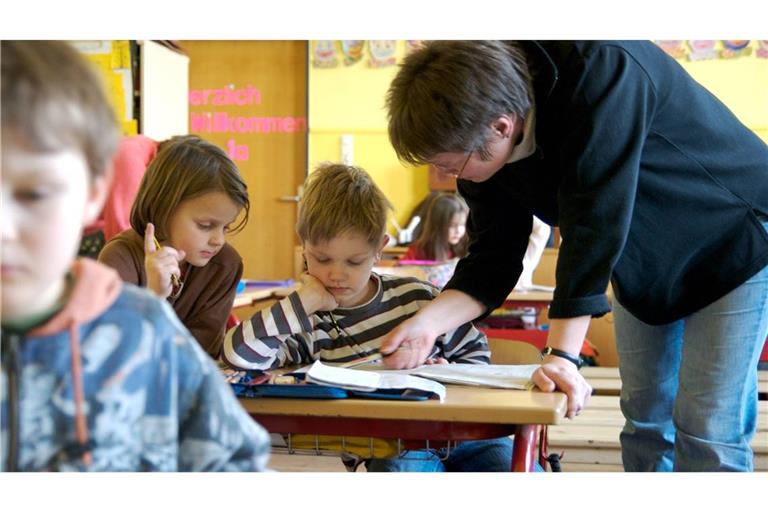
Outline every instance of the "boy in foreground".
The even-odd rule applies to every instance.
[[[116,272],[89,259],[75,260],[83,227],[97,218],[109,189],[109,166],[118,138],[115,119],[98,79],[87,62],[65,42],[2,41],[2,47],[2,243],[2,369],[0,381],[2,471],[249,471],[265,469],[269,451],[268,435],[241,408],[213,362],[181,324],[168,304],[140,288],[122,283]]]

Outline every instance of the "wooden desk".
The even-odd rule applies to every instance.
[[[284,434],[308,434],[342,436],[356,436],[409,441],[430,441],[439,442],[500,437],[515,434],[515,445],[511,462],[513,471],[533,471],[538,425],[558,424],[564,416],[567,408],[566,394],[482,388],[448,385],[445,401],[430,400],[425,401],[367,400],[359,399],[323,400],[262,398],[258,399],[239,399],[242,405],[251,416],[270,432]]]
[[[274,293],[274,289],[272,286],[267,288],[252,288],[236,295],[233,305],[233,309],[251,306],[254,302],[267,299],[272,297]]]
[[[541,308],[546,307],[553,301],[553,292],[547,291],[511,291],[507,297],[504,306],[508,308],[523,307],[530,307]]]
[[[384,259],[392,259],[396,260],[400,258],[407,252],[408,248],[407,246],[388,246],[383,249],[383,255]]]
[[[584,367],[579,371],[593,388],[593,395],[615,396],[619,396],[621,391],[621,379],[617,367]],[[758,396],[759,400],[764,400],[768,399],[768,371],[758,371]]]
[[[233,309],[250,306],[259,301],[269,299],[275,297],[280,297],[279,293],[287,289],[291,290],[294,288],[276,287],[249,287],[243,292],[236,295],[233,306]],[[283,294],[281,298],[285,296],[290,292]]]

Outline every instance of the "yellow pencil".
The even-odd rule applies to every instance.
[[[180,285],[179,279],[175,274],[171,274],[171,278],[173,286],[175,287],[179,287]],[[160,250],[162,247],[156,237],[153,236],[154,243],[157,250]]]

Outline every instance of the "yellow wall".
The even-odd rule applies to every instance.
[[[743,123],[758,134],[768,144],[768,59],[755,56],[758,46],[756,41],[752,41],[750,55],[727,59],[720,58],[709,60],[690,61],[683,59],[678,61],[696,80],[706,87],[732,110]],[[721,48],[720,42],[716,48]]]
[[[399,163],[389,143],[386,131],[385,95],[390,82],[396,73],[398,67],[370,68],[367,43],[363,58],[356,63],[348,66],[343,63],[343,56],[336,41],[337,68],[314,69],[310,61],[309,78],[309,172],[321,161],[340,161],[340,139],[343,134],[353,135],[354,163],[368,170],[395,207],[397,220],[403,225],[413,207],[429,192],[426,167],[415,169],[406,167]],[[696,79],[727,104],[745,124],[768,142],[768,60],[756,56],[757,42],[753,41],[750,55],[737,58],[694,61],[683,59],[678,61]],[[398,41],[396,55],[399,63],[405,53],[405,41]]]
[[[347,133],[353,137],[354,164],[367,170],[395,207],[395,216],[401,225],[407,221],[411,211],[428,192],[427,167],[414,168],[403,166],[398,160],[389,142],[386,130],[386,114],[384,103],[386,91],[398,68],[394,66],[375,68],[369,66],[367,42],[364,55],[360,61],[348,66],[343,63],[341,51],[337,51],[338,67],[325,69],[314,69],[310,61],[309,80],[309,172],[319,163],[325,161],[340,161],[340,138]],[[396,54],[399,63],[405,53],[405,41],[397,41]],[[394,228],[390,225],[387,230],[394,234]]]

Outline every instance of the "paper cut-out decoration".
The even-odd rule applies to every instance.
[[[659,46],[669,55],[676,59],[683,59],[686,55],[682,40],[657,40],[656,43]]]
[[[350,65],[354,64],[362,59],[365,41],[361,40],[342,40],[341,42],[345,65]]]
[[[759,40],[757,41],[758,47],[756,50],[756,56],[759,58],[768,58],[768,40]]]
[[[727,59],[745,56],[750,56],[752,49],[749,45],[750,41],[748,40],[722,40],[723,48],[720,53],[721,58]]]
[[[371,40],[368,45],[370,57],[369,66],[375,68],[379,68],[391,66],[396,63],[395,53],[396,49],[396,40]]]
[[[712,40],[691,40],[687,42],[691,52],[687,57],[691,61],[704,60],[717,58],[718,54],[715,48],[716,41]]]
[[[407,40],[405,41],[406,45],[405,47],[406,49],[406,54],[409,54],[414,51],[418,49],[423,45],[424,41],[420,40]]]
[[[313,68],[334,68],[339,64],[336,55],[335,42],[331,40],[320,40],[316,41],[313,41]]]

